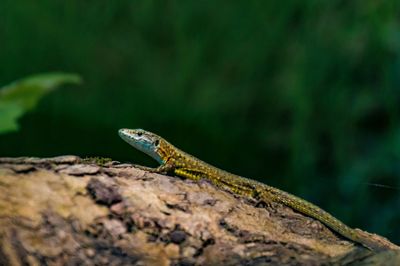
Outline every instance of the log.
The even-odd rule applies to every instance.
[[[74,156],[62,156],[51,158],[0,158],[0,265],[300,265],[376,265],[380,263],[387,265],[400,265],[400,248],[381,236],[365,233],[373,239],[388,247],[388,251],[376,253],[344,239],[319,222],[280,204],[270,203],[263,205],[219,189],[205,181],[197,182],[143,171],[130,164],[122,164],[116,161],[99,159],[84,159]]]

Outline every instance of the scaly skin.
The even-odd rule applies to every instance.
[[[159,168],[154,168],[140,167],[153,172],[167,174],[171,174],[197,181],[201,179],[209,180],[211,183],[220,188],[229,190],[235,194],[252,198],[258,201],[268,202],[272,201],[286,205],[299,212],[316,219],[344,237],[375,251],[388,249],[367,238],[358,231],[349,227],[325,211],[313,204],[293,195],[278,189],[250,179],[238,176],[217,168],[198,159],[191,155],[180,150],[156,134],[140,129],[120,129],[119,132],[120,137],[134,147],[147,154],[160,163]]]

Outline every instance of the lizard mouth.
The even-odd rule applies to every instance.
[[[130,133],[129,135],[129,130],[127,129],[119,129],[118,133],[120,137],[124,140],[129,143],[130,141],[133,137],[132,138]]]

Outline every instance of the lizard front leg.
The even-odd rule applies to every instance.
[[[153,173],[166,174],[172,173],[174,169],[174,165],[171,163],[167,162],[155,168],[143,166],[141,165],[134,165],[135,167],[145,171]]]

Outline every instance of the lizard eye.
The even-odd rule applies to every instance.
[[[154,146],[159,146],[159,142],[161,142],[157,139],[158,140],[155,140],[154,144],[156,145]]]
[[[137,134],[139,137],[143,135],[143,133],[142,132],[138,132]]]

